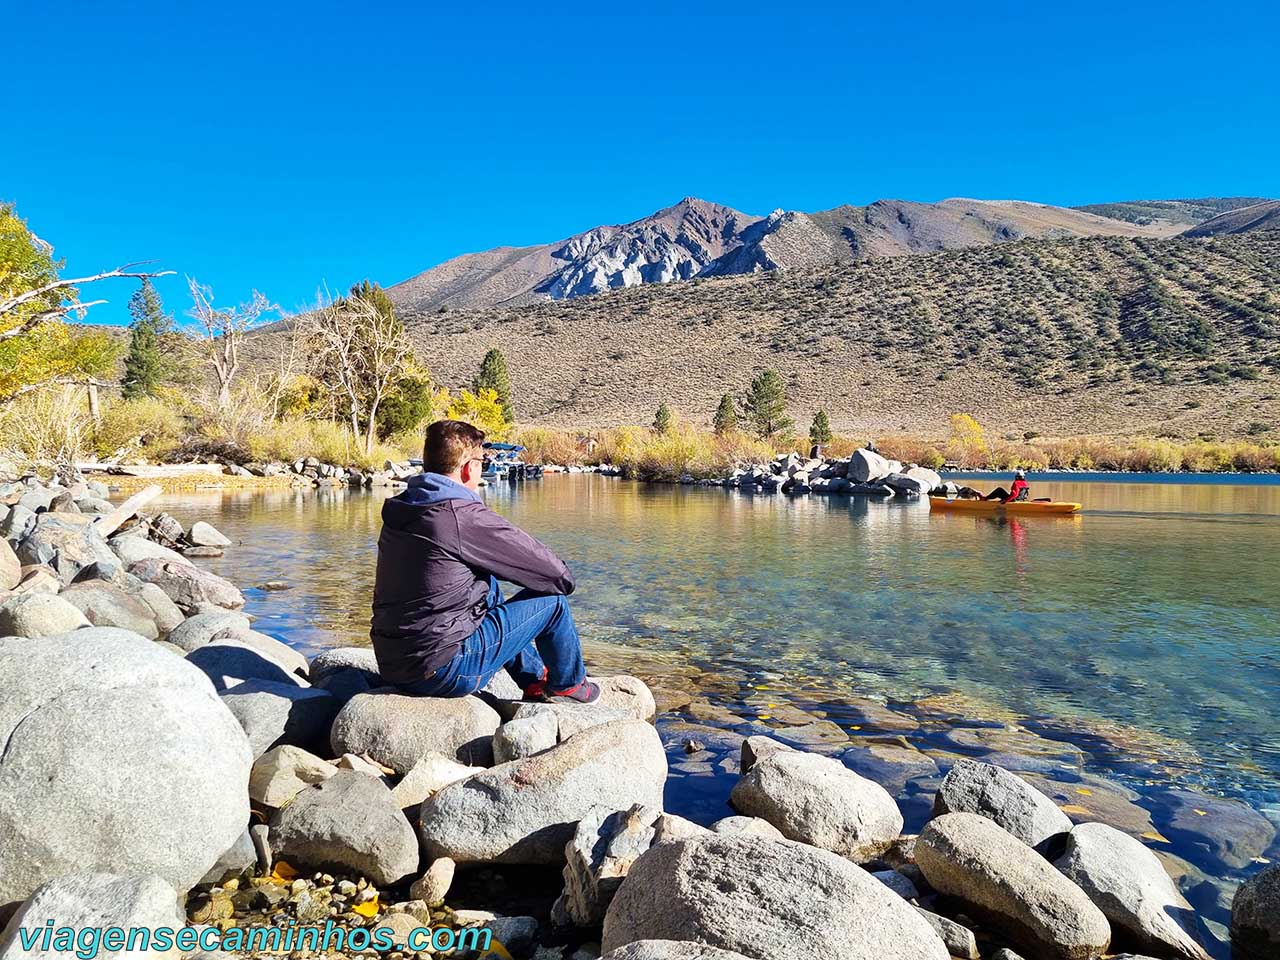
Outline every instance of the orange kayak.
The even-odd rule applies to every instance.
[[[931,509],[948,511],[982,513],[995,513],[1009,515],[1062,515],[1078,513],[1082,508],[1082,504],[1073,502],[1047,501],[1017,501],[1006,503],[993,500],[935,497],[930,496]]]

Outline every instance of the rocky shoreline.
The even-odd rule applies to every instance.
[[[962,698],[939,696],[899,705],[845,699],[838,716],[876,734],[852,740],[841,723],[777,701],[762,683],[738,692],[760,705],[751,723],[660,677],[606,676],[604,703],[587,707],[522,703],[510,684],[457,700],[405,697],[383,687],[369,649],[343,647],[308,658],[253,626],[237,586],[197,566],[200,555],[230,546],[214,528],[164,516],[120,518],[101,486],[77,482],[59,488],[28,479],[0,487],[0,907],[15,916],[0,943],[0,960],[23,956],[13,931],[42,924],[205,925],[221,930],[325,923],[390,932],[399,944],[418,928],[488,927],[510,956],[554,960],[766,960],[795,954],[847,958],[1090,958],[1130,950],[1152,957],[1220,957],[1233,934],[1238,956],[1271,957],[1280,949],[1280,866],[1259,867],[1276,852],[1275,825],[1246,805],[1187,790],[1149,811],[1137,794],[1085,767],[1088,758],[1128,747],[1106,731],[1076,732],[1001,716],[976,718]],[[1193,863],[1160,850],[1166,835],[1184,839]],[[716,788],[698,801],[699,785],[730,782],[731,810]],[[1251,873],[1234,897],[1218,878]],[[1153,763],[1167,760],[1170,747],[1152,743]]]

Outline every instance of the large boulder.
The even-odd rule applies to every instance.
[[[40,592],[16,594],[0,604],[0,636],[37,637],[46,637],[64,634],[90,624],[88,620],[77,606],[57,595]]]
[[[1154,853],[1138,840],[1103,823],[1085,823],[1075,827],[1067,837],[1065,853],[1056,861],[1057,868],[1077,884],[1110,921],[1118,939],[1123,933],[1130,944],[1155,954],[1192,960],[1209,960],[1209,956],[1190,932],[1194,927],[1194,916],[1191,906],[1180,893]]]
[[[202,673],[145,638],[114,628],[84,628],[69,636],[44,639],[0,639],[0,742],[6,745],[0,760],[0,906],[23,898],[49,878],[73,871],[114,869],[126,864],[131,871],[157,873],[181,893],[193,886],[243,830],[250,816],[246,789],[252,757],[245,734]]]
[[[219,692],[223,692],[249,680],[260,680],[303,687],[309,686],[307,682],[275,660],[255,649],[235,640],[228,639],[211,642],[200,647],[187,655],[186,659],[207,675]]]
[[[106,581],[86,581],[73,584],[62,591],[59,596],[79,609],[92,625],[122,628],[151,639],[159,638],[159,630],[152,608],[143,601],[125,590]]]
[[[934,470],[924,467],[916,465],[904,471],[906,476],[922,482],[925,486],[924,492],[930,492],[937,489],[942,486],[942,480],[939,474]]]
[[[876,452],[864,449],[859,449],[853,453],[850,459],[848,469],[848,478],[859,483],[867,483],[881,480],[894,472],[888,460]]]
[[[631,943],[610,952],[600,960],[747,960],[743,955],[702,944],[686,941],[654,940],[644,940]]]
[[[782,957],[840,958],[844,960],[949,960],[945,945],[926,921],[907,903],[859,867],[834,854],[803,844],[738,834],[686,840],[654,845],[632,865],[611,903],[604,922],[602,949],[606,953],[636,941],[655,939],[697,942],[738,953],[753,960],[775,960]]]
[[[300,687],[296,684],[254,679],[242,682],[221,694],[221,699],[244,728],[255,757],[260,756],[273,747],[287,744],[313,750],[323,750],[329,729],[338,708],[333,697],[325,691]]]
[[[1110,927],[1106,917],[1081,889],[1055,869],[1039,853],[988,818],[972,813],[950,813],[931,820],[921,833],[914,847],[916,862],[928,883],[937,891],[962,901],[968,911],[1036,955],[1057,960],[1092,960],[1105,952],[1110,942]]]
[[[662,814],[658,809],[638,804],[627,810],[612,811],[602,807],[593,808],[578,824],[573,838],[566,846],[566,863],[563,873],[566,888],[553,907],[552,917],[558,924],[594,927],[603,921],[608,906],[631,866],[654,843],[656,823]]]
[[[47,928],[70,928],[77,937],[84,931],[94,932],[99,938],[109,927],[127,931],[136,929],[177,931],[188,924],[172,886],[159,876],[133,872],[126,876],[103,873],[76,872],[63,875],[42,884],[13,915],[0,938],[0,960],[51,960],[55,958],[93,955],[97,957],[160,960],[181,958],[183,952],[175,948],[164,950],[141,949],[113,950],[99,940],[99,948],[90,954],[84,944],[77,945],[86,951],[43,949],[39,941],[30,949],[24,949],[20,931],[42,935]]]
[[[189,565],[195,565],[176,551],[139,535],[118,535],[109,541],[110,548],[126,568],[145,559],[157,559]]]
[[[171,631],[183,622],[185,618],[180,609],[157,585],[138,581],[136,587],[131,586],[127,587],[136,598],[147,605],[151,612],[161,638],[166,639]]]
[[[424,846],[432,857],[448,856],[458,862],[563,863],[566,844],[574,837],[575,825],[597,806],[623,810],[638,802],[661,810],[667,769],[666,756],[656,729],[644,721],[624,720],[589,728],[547,752],[501,765],[445,787],[422,804],[420,829]]]
[[[946,775],[934,799],[933,812],[935,816],[951,813],[973,813],[991,820],[1028,845],[1036,848],[1072,830],[1071,820],[1047,797],[1019,777],[997,766],[969,759],[960,759]]]
[[[67,513],[45,513],[38,516],[34,527],[17,549],[18,556],[25,564],[47,564],[56,571],[64,584],[71,584],[81,572],[96,565],[99,571],[117,570],[122,565],[104,539],[93,526],[91,517]]]
[[[195,521],[187,533],[187,541],[195,546],[214,547],[218,548],[230,546],[233,542],[210,524],[204,521]]]
[[[313,684],[321,685],[332,676],[347,671],[358,671],[364,675],[371,688],[376,688],[384,686],[381,680],[375,653],[371,647],[344,647],[325,650],[312,659],[309,666],[309,675]]]
[[[171,629],[167,640],[189,653],[211,642],[215,636],[227,630],[250,629],[250,622],[247,616],[241,612],[217,609],[200,612],[188,617]]]
[[[393,688],[382,688],[352,698],[338,713],[330,734],[331,747],[335,754],[351,753],[365,755],[401,773],[409,771],[421,757],[433,752],[442,753],[470,765],[488,766],[492,761],[492,740],[501,720],[494,709],[476,697],[442,698],[410,696],[398,692]]]
[[[330,778],[338,771],[336,766],[296,746],[284,745],[269,750],[255,761],[250,774],[249,793],[251,800],[272,808],[283,807],[305,788]]]
[[[1249,960],[1265,960],[1280,956],[1280,865],[1271,865],[1245,882],[1237,891],[1232,904],[1231,935],[1233,946]]]
[[[243,608],[245,601],[244,596],[236,586],[227,580],[184,560],[180,562],[158,558],[146,558],[131,564],[127,570],[145,582],[155,583],[182,609],[189,614],[197,612],[201,605],[208,604],[229,609]]]
[[[379,885],[390,885],[417,871],[419,860],[418,844],[412,828],[393,799],[390,790],[378,779],[354,771],[340,770],[331,777],[305,789],[272,817],[269,834],[273,852],[294,865],[312,867],[334,866],[352,870]]]
[[[308,669],[308,659],[296,650],[274,637],[255,630],[236,627],[224,629],[213,636],[211,642],[235,642],[251,648],[279,665],[288,672],[296,676],[306,678]]]
[[[789,839],[807,843],[863,863],[883,853],[902,831],[903,818],[890,794],[877,784],[854,773],[832,758],[795,751],[777,751],[757,760],[733,788],[730,801],[740,813],[769,821]]]

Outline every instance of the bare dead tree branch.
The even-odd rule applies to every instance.
[[[280,309],[255,289],[249,301],[237,307],[215,308],[211,289],[188,276],[187,281],[194,305],[188,314],[198,323],[204,349],[204,362],[213,368],[218,384],[218,405],[221,410],[227,409],[231,401],[231,387],[241,365],[240,352],[245,335],[253,328],[261,323],[266,315]]]
[[[20,307],[55,291],[112,278],[150,278],[172,275],[174,271],[134,271],[129,269],[153,261],[139,261],[123,265],[116,269],[85,277],[60,279],[22,293],[0,299],[0,318],[15,311]],[[70,302],[60,307],[39,312],[28,317],[15,327],[0,332],[0,340],[27,333],[43,322],[74,312],[82,312],[93,306],[107,301],[97,300],[84,303]]]

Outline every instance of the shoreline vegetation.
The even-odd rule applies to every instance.
[[[0,760],[37,773],[14,779],[21,838],[57,835],[56,861],[35,862],[0,843],[0,900],[26,928],[40,928],[51,909],[63,925],[113,922],[127,912],[131,926],[208,925],[223,934],[230,955],[257,955],[249,931],[335,925],[404,943],[414,930],[486,928],[516,960],[682,960],[703,955],[696,943],[713,936],[734,960],[780,956],[799,945],[819,956],[944,960],[949,957],[1098,957],[1129,946],[1153,956],[1208,960],[1232,940],[1244,951],[1275,935],[1277,879],[1276,824],[1254,805],[1199,789],[1200,758],[1180,741],[1099,719],[1019,715],[957,692],[923,692],[912,701],[879,701],[839,685],[797,696],[778,689],[775,674],[666,661],[651,650],[611,642],[587,648],[606,695],[594,706],[522,703],[509,681],[463,699],[406,697],[383,685],[369,647],[339,647],[307,658],[247,616],[241,588],[198,564],[236,546],[214,527],[111,503],[101,482],[69,478],[66,487],[28,479],[0,482],[0,561],[13,589],[0,605],[4,644],[25,669],[0,672],[0,693],[24,728]],[[62,771],[97,771],[88,788]],[[51,692],[66,723],[49,722]]]

